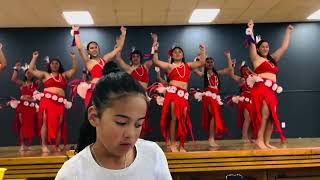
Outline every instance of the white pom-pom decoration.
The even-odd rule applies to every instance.
[[[198,102],[202,100],[203,93],[199,92],[196,92],[194,95],[194,97]]]
[[[185,93],[184,96],[185,99],[188,100],[189,94],[190,93]]]
[[[183,97],[184,95],[184,91],[180,90],[178,90],[177,94],[179,97]]]
[[[72,102],[67,101],[65,104],[65,108],[68,109],[70,109],[72,106]]]
[[[57,101],[58,100],[58,96],[54,95],[50,98],[52,98],[52,100]]]
[[[264,84],[266,85],[264,86],[271,87],[272,85],[272,81],[270,80],[266,80]]]
[[[272,86],[272,90],[275,91],[277,90],[278,86],[277,84],[273,84]]]
[[[64,99],[65,98],[60,97],[58,100],[59,103],[63,103]]]
[[[50,99],[52,96],[51,94],[47,93],[45,95],[46,98]]]
[[[240,98],[239,96],[239,101],[243,102],[244,101],[244,97],[242,95]]]
[[[276,91],[278,94],[282,92],[283,90],[284,89],[280,86],[279,85]]]
[[[232,98],[232,102],[238,104],[239,100],[239,96],[233,96]]]

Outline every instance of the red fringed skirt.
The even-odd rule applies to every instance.
[[[191,136],[192,140],[194,140],[191,121],[189,116],[190,108],[188,101],[188,99],[189,93],[185,90],[181,88],[173,86],[169,86],[167,90],[164,100],[163,104],[162,109],[160,124],[161,131],[163,136],[165,140],[168,140],[169,134],[168,136],[167,131],[169,128],[171,120],[171,106],[170,108],[171,101],[174,105],[174,113],[177,119],[177,127],[176,136],[180,141],[180,146],[184,146],[184,142],[186,141],[188,133],[188,129]]]
[[[238,105],[237,122],[237,126],[238,128],[242,128],[243,124],[245,120],[244,115],[244,110],[247,110],[249,114],[251,122],[251,124],[253,132],[254,139],[256,138],[255,135],[257,134],[257,130],[258,129],[254,128],[254,122],[253,124],[255,117],[255,110],[252,101],[250,92],[245,91],[240,94]]]
[[[66,99],[62,96],[49,92],[45,91],[44,93],[44,97],[41,98],[39,106],[38,121],[38,128],[41,129],[43,122],[43,115],[45,111],[46,116],[47,134],[47,138],[49,143],[52,144],[52,140],[56,140],[57,137],[56,137],[59,127],[61,131],[61,138],[64,142],[64,145],[68,144],[67,143],[67,128],[65,114],[65,105]],[[60,120],[61,116],[63,118],[61,123],[60,125]]]
[[[281,128],[280,123],[278,116],[277,111],[278,100],[277,99],[274,91],[272,88],[274,83],[269,80],[266,80],[265,82],[261,82],[255,83],[252,89],[251,90],[251,96],[253,105],[255,110],[255,114],[256,116],[253,122],[256,130],[254,131],[257,133],[260,128],[261,124],[262,117],[261,110],[263,100],[265,100],[271,114],[270,114],[272,119],[275,126],[275,131],[279,133],[281,141],[283,141],[286,139]],[[269,81],[271,85],[268,88],[266,81]],[[255,137],[258,135],[256,133]]]
[[[19,143],[24,143],[21,141],[26,140],[28,144],[31,144],[32,142],[33,137],[37,134],[37,126],[36,122],[37,118],[37,111],[36,106],[38,106],[35,102],[23,101],[21,101],[18,105],[16,109],[15,117],[14,122],[14,130],[18,137],[22,136],[23,139],[19,139]],[[20,122],[19,115],[20,113],[21,115],[21,120]]]
[[[213,116],[215,124],[214,128],[215,127],[216,128],[211,131],[214,131],[217,138],[221,138],[224,134],[228,134],[228,130],[226,126],[223,118],[221,113],[220,102],[220,96],[217,94],[219,93],[217,89],[213,88],[205,88],[204,91],[205,94],[202,97],[202,125],[208,137],[210,133],[210,121]],[[212,115],[209,111],[209,105],[211,107]]]

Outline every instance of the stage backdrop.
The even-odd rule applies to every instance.
[[[319,109],[320,93],[319,72],[320,62],[319,58],[320,36],[320,23],[293,23],[295,30],[292,35],[289,48],[278,64],[280,71],[278,75],[278,83],[283,86],[284,92],[278,96],[280,102],[278,109],[280,120],[286,124],[284,131],[286,136],[290,138],[305,137],[320,137]],[[181,46],[184,50],[187,61],[192,61],[197,54],[199,43],[204,43],[207,48],[207,54],[215,59],[215,66],[217,70],[226,67],[226,61],[223,54],[224,50],[231,49],[232,57],[237,59],[237,74],[239,65],[243,59],[249,63],[248,51],[243,43],[246,25],[241,24],[237,25],[174,26],[142,27],[128,27],[126,41],[122,55],[124,59],[128,60],[128,55],[132,47],[149,54],[151,48],[151,41],[150,32],[158,33],[160,45],[160,59],[167,60],[167,50],[173,45]],[[1,104],[4,105],[9,97],[20,98],[18,87],[10,81],[13,67],[16,61],[29,62],[33,51],[39,51],[40,55],[37,65],[39,69],[44,69],[44,60],[45,56],[60,58],[66,70],[71,67],[71,60],[68,54],[71,50],[76,51],[80,67],[75,78],[80,78],[83,65],[76,49],[71,48],[72,39],[69,28],[9,28],[0,30],[0,42],[4,45],[3,49],[8,61],[8,68],[0,74],[0,90]],[[101,48],[101,54],[111,51],[114,46],[116,36],[120,34],[119,27],[92,27],[80,29],[82,42],[84,46],[91,41],[97,41]],[[17,139],[13,131],[14,110],[4,106],[0,111],[0,146],[17,145]],[[277,24],[256,24],[255,32],[270,42],[270,48],[271,52],[280,46],[288,23],[281,23]],[[78,96],[72,109],[66,111],[68,128],[68,143],[76,143],[78,136],[78,130],[83,119],[84,106],[82,101]],[[207,138],[201,126],[201,103],[194,100],[190,100],[191,110],[190,114],[193,126],[193,131],[197,140],[203,140]],[[150,125],[153,129],[152,133],[147,135],[146,139],[157,141],[163,141],[159,127],[159,122],[161,107],[151,103]],[[240,130],[236,128],[236,109],[223,105],[221,109],[232,139],[241,137]],[[224,96],[239,93],[239,88],[229,77],[221,77],[221,92]],[[203,80],[192,74],[188,87],[202,88]],[[155,81],[155,70],[150,68],[150,84]],[[33,144],[39,144],[39,140],[35,139]],[[273,136],[278,138],[278,134]]]

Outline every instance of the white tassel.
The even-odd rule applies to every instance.
[[[161,106],[163,106],[164,98],[165,97],[157,96],[156,99],[157,104]]]
[[[77,87],[77,92],[80,97],[84,99],[85,99],[87,91],[91,88],[91,84],[89,84],[86,82],[81,82]]]

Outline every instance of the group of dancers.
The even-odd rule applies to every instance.
[[[191,61],[186,61],[183,49],[176,46],[169,50],[169,60],[159,60],[158,52],[160,45],[156,33],[152,34],[152,46],[151,51],[152,59],[142,63],[144,56],[140,50],[133,50],[130,54],[130,64],[126,63],[121,54],[126,39],[126,27],[120,27],[121,34],[117,39],[113,50],[100,57],[100,48],[97,42],[93,41],[89,42],[85,50],[81,42],[79,26],[72,26],[74,43],[86,68],[83,72],[86,76],[88,71],[91,77],[82,81],[74,89],[84,99],[84,103],[87,110],[92,106],[91,96],[99,79],[109,73],[108,68],[116,66],[133,77],[142,86],[150,101],[154,100],[163,107],[160,119],[160,130],[171,152],[185,152],[184,145],[189,133],[194,141],[192,126],[189,114],[190,108],[188,101],[192,95],[196,100],[201,101],[202,109],[202,125],[207,135],[210,146],[214,147],[218,146],[215,139],[228,132],[221,111],[222,99],[220,94],[220,76],[229,76],[239,85],[241,94],[232,96],[229,100],[238,105],[238,115],[237,126],[242,129],[242,139],[246,142],[253,142],[261,149],[276,148],[269,143],[275,125],[275,131],[279,132],[281,141],[285,140],[277,113],[278,100],[275,93],[282,93],[282,88],[277,83],[278,68],[277,63],[288,48],[290,38],[293,27],[288,25],[281,47],[271,54],[269,50],[269,45],[267,41],[261,39],[254,35],[254,23],[250,19],[246,32],[246,41],[248,45],[250,59],[253,69],[242,63],[239,69],[239,76],[235,71],[235,62],[232,58],[230,51],[224,51],[228,66],[218,71],[214,68],[215,62],[214,58],[206,56],[206,49],[204,45],[199,45],[199,52],[196,59]],[[70,70],[65,70],[59,58],[53,58],[48,61],[47,70],[40,70],[35,66],[40,52],[33,52],[31,61],[29,65],[15,64],[11,80],[21,89],[21,96],[19,100],[9,101],[10,106],[16,109],[14,125],[21,146],[20,151],[26,151],[34,136],[40,136],[43,153],[49,152],[48,144],[56,143],[54,151],[61,151],[60,144],[61,140],[67,145],[67,134],[65,112],[65,108],[71,108],[72,104],[66,96],[67,81],[74,77],[78,69],[78,61],[74,52],[69,53],[73,64]],[[203,79],[203,90],[187,90],[191,72]],[[149,71],[155,66],[158,82],[149,86]],[[148,128],[149,110],[147,110],[146,118],[142,126],[142,134],[150,132],[150,126]],[[0,49],[0,68],[1,72],[7,65],[6,59],[3,54],[1,44]],[[81,135],[81,131],[90,125],[88,117],[86,117],[80,130],[80,138],[90,138]],[[19,70],[24,70],[24,79],[18,79]],[[91,126],[92,138],[95,138],[95,128]],[[42,83],[44,87],[43,93],[38,91]],[[179,139],[179,145],[175,142]],[[154,121],[156,117],[151,117]]]

